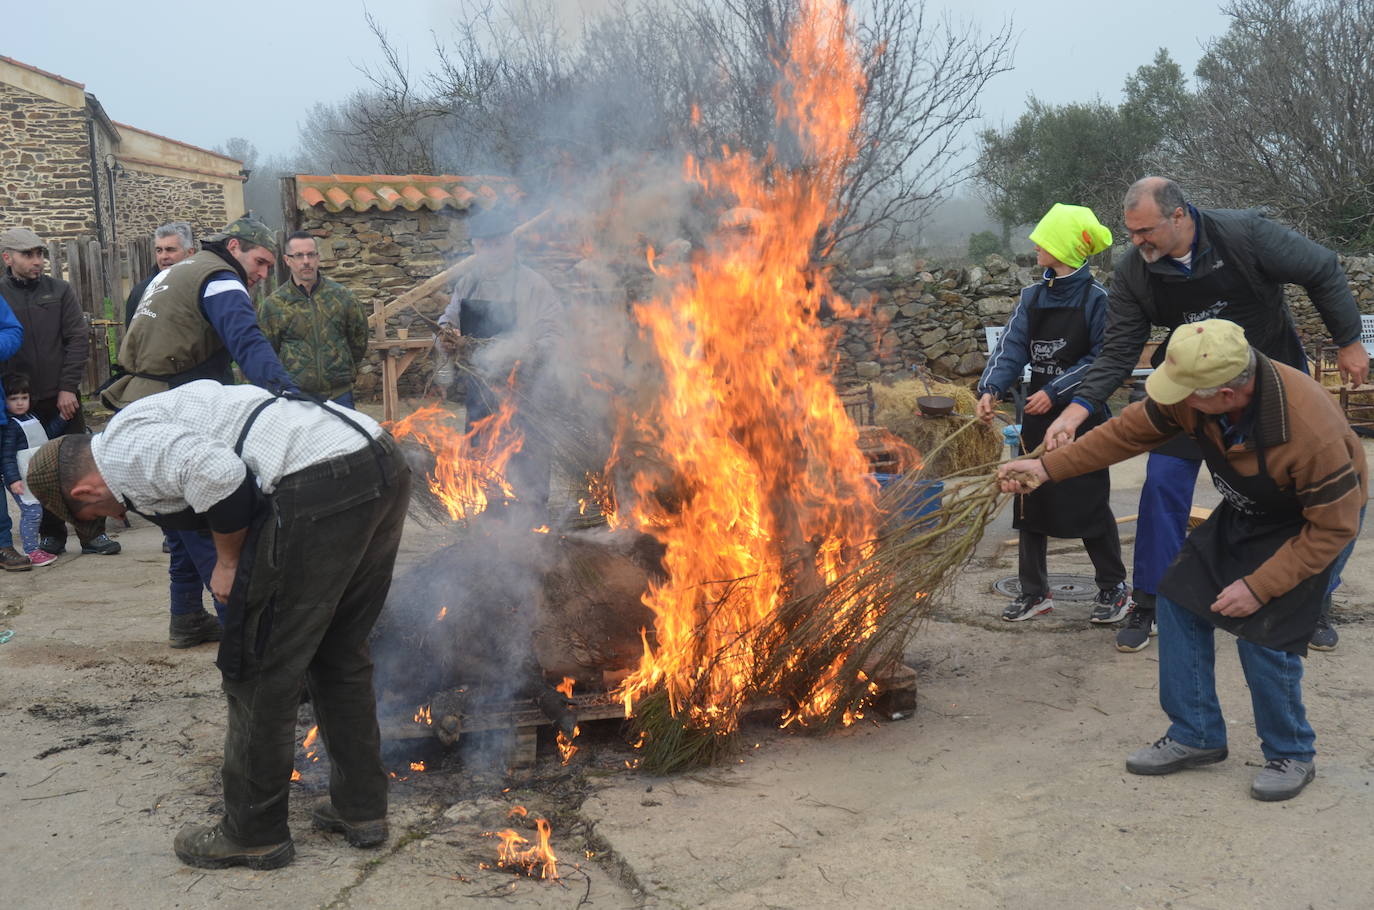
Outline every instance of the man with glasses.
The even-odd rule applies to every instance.
[[[259,325],[285,367],[302,390],[336,402],[350,408],[354,407],[353,387],[358,370],[367,353],[367,314],[360,302],[343,286],[320,274],[320,258],[316,238],[308,232],[298,231],[288,236],[284,255],[291,277],[258,306]]]
[[[89,352],[89,337],[84,315],[69,283],[45,273],[47,250],[41,238],[29,228],[15,227],[0,234],[0,252],[5,268],[0,280],[0,297],[6,299],[23,329],[23,342],[18,352],[0,366],[0,371],[28,374],[31,385],[31,413],[49,427],[59,418],[66,423],[63,433],[87,433],[78,395]],[[104,519],[77,528],[82,554],[115,555],[121,551],[121,545],[106,534]],[[40,550],[57,555],[65,552],[68,534],[65,522],[46,509],[40,522]]]
[[[1360,314],[1335,253],[1252,210],[1199,209],[1187,203],[1177,183],[1154,175],[1133,183],[1124,199],[1124,222],[1138,255],[1124,255],[1118,263],[1110,286],[1107,325],[1101,352],[1087,373],[1073,401],[1047,430],[1046,447],[1051,450],[1074,439],[1075,431],[1131,373],[1154,325],[1173,329],[1217,317],[1239,324],[1255,348],[1271,359],[1306,372],[1306,357],[1282,291],[1287,282],[1303,286],[1339,349],[1338,364],[1343,378],[1361,384],[1368,374],[1369,359],[1360,341]],[[1179,552],[1185,535],[1201,454],[1185,440],[1177,440],[1150,453],[1140,499],[1133,567],[1135,607],[1117,637],[1117,650],[1132,652],[1144,649],[1155,629],[1154,606],[1160,579]],[[1338,637],[1329,622],[1329,590],[1310,647],[1320,650],[1334,649]],[[1332,576],[1337,580],[1351,546],[1339,557]],[[1157,368],[1167,346],[1162,344],[1155,355]]]

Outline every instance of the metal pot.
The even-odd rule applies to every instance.
[[[917,398],[917,406],[923,416],[930,417],[948,416],[953,413],[956,403],[954,399],[946,396],[922,396]]]

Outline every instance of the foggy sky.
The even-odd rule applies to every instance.
[[[364,21],[364,4],[358,0],[236,1],[234,12],[215,12],[212,4],[130,2],[113,6],[106,0],[70,0],[59,7],[30,7],[27,14],[6,16],[0,31],[0,54],[85,84],[115,120],[199,146],[212,147],[237,134],[250,139],[264,155],[288,153],[295,147],[306,111],[317,101],[335,102],[367,84],[358,67],[377,64],[380,55]],[[928,13],[948,8],[956,17],[971,17],[989,32],[1010,17],[1019,36],[1013,71],[994,79],[980,101],[989,126],[1010,125],[1022,111],[1029,92],[1050,103],[1091,100],[1095,95],[1117,104],[1124,79],[1163,46],[1189,74],[1206,40],[1221,35],[1227,21],[1214,5],[1199,6],[1186,0],[1160,0],[1147,6],[1094,6],[1060,0],[1030,3],[1007,0],[928,0]],[[445,35],[459,5],[442,0],[373,0],[369,6],[395,43],[405,51],[413,74],[422,74],[432,62],[433,30]],[[575,29],[583,9],[603,9],[610,0],[557,0],[569,28]]]

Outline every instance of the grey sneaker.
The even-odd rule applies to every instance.
[[[1110,624],[1118,622],[1126,616],[1132,605],[1129,587],[1124,582],[1119,584],[1114,588],[1100,589],[1095,599],[1095,604],[1089,618],[1091,623],[1100,624]]]
[[[1254,799],[1262,801],[1280,801],[1292,798],[1300,793],[1315,777],[1315,761],[1302,761],[1284,758],[1268,761],[1263,769],[1258,772],[1252,782],[1251,795]]]
[[[205,642],[219,641],[222,637],[222,629],[216,617],[203,610],[198,613],[170,614],[169,643],[171,647],[177,649],[190,648]]]
[[[1022,595],[1011,602],[1004,610],[1001,617],[1004,621],[1015,622],[1027,620],[1053,612],[1053,601],[1051,597]]]
[[[1144,608],[1137,602],[1133,609],[1128,613],[1125,625],[1117,632],[1116,647],[1118,651],[1130,653],[1142,650],[1149,645],[1150,638],[1158,633],[1154,610]]]
[[[1203,749],[1187,746],[1164,736],[1154,743],[1131,754],[1126,761],[1126,768],[1131,773],[1139,775],[1164,775],[1188,768],[1223,761],[1228,757],[1228,748]]]

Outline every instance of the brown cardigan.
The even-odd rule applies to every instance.
[[[1259,469],[1255,448],[1256,437],[1264,441],[1267,471],[1281,489],[1294,491],[1307,524],[1244,580],[1262,604],[1326,568],[1359,532],[1359,512],[1367,500],[1366,463],[1362,445],[1329,393],[1308,375],[1257,353],[1256,390],[1262,392],[1252,434],[1241,444],[1225,450],[1219,420],[1182,404],[1165,406],[1148,399],[1129,405],[1120,415],[1042,458],[1050,479],[1062,479],[1093,471],[1155,448],[1181,431],[1193,437],[1203,433],[1226,452],[1227,460],[1237,473],[1254,476]]]

